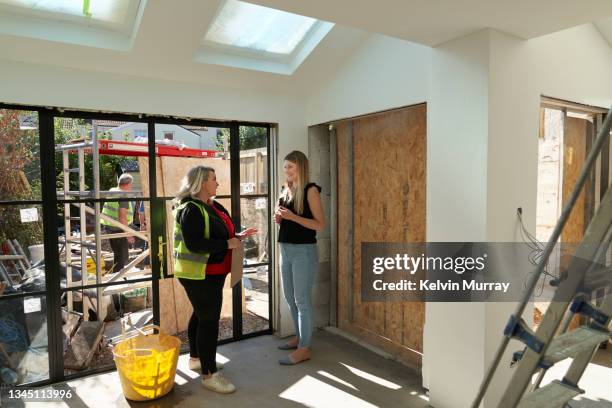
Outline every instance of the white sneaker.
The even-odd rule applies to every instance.
[[[201,364],[199,358],[195,358],[195,359],[190,357],[189,360],[188,365],[190,370],[197,371],[201,371]],[[218,370],[220,370],[224,368],[224,364],[219,362],[216,362],[217,371]]]
[[[231,383],[218,372],[216,372],[208,378],[202,378],[202,385],[206,388],[215,392],[226,394],[232,393],[236,390],[235,386]]]

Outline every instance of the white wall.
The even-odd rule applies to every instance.
[[[126,75],[105,73],[0,60],[0,68],[3,74],[0,80],[0,100],[7,102],[123,112],[162,114],[212,119],[241,120],[278,123],[284,136],[279,138],[281,142],[287,138],[306,139],[307,132],[303,113],[304,105],[299,98],[290,95],[240,90],[181,82],[151,79]]]
[[[612,79],[610,75],[612,64],[612,52],[609,44],[591,23],[580,26],[531,40],[527,44],[528,57],[530,61],[530,83],[533,91],[548,96],[609,108],[612,103]]]
[[[489,139],[489,90],[490,33],[485,30],[446,43],[432,50],[432,69],[428,115],[427,192],[427,241],[432,242],[487,242],[487,174]],[[483,303],[427,303],[425,315],[423,370],[423,385],[430,390],[430,404],[435,407],[470,406],[485,370],[485,356],[483,352],[488,343],[485,324],[490,305]]]
[[[307,100],[307,123],[313,125],[349,117],[420,103],[427,101],[430,58],[430,47],[372,33],[347,61],[329,78],[313,85],[316,90]]]
[[[487,219],[488,235],[494,240],[507,239],[516,233],[516,222],[507,215],[513,214],[518,206],[523,206],[528,229],[535,232],[535,217],[537,182],[537,158],[539,123],[539,100],[541,95],[549,96],[576,102],[607,107],[612,104],[612,49],[591,24],[587,24],[526,42],[498,32],[491,33],[490,105],[489,134],[496,141],[489,150],[490,160],[489,170],[490,178],[488,199],[492,210]]]

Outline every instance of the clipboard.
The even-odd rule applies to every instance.
[[[239,282],[241,282],[243,274],[244,245],[245,244],[241,242],[240,246],[237,248],[232,250],[231,273],[231,287],[233,287]]]

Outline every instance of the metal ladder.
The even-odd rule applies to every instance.
[[[525,351],[514,355],[519,362],[497,408],[560,408],[582,392],[577,385],[586,368],[601,342],[606,341],[612,336],[609,327],[612,314],[612,270],[596,266],[605,256],[612,239],[612,187],[608,189],[592,219],[568,267],[566,277],[559,282],[550,305],[542,318],[541,323],[535,332],[531,330],[521,317],[528,303],[575,204],[606,139],[610,137],[610,130],[612,123],[612,107],[608,112],[576,183],[546,246],[541,259],[530,279],[526,291],[507,324],[500,344],[471,407],[479,407],[511,339],[517,339],[525,344]],[[574,359],[563,380],[552,382],[542,388],[538,388],[546,370],[556,363],[569,357]],[[603,287],[607,290],[602,303],[595,307],[583,298],[582,293]],[[573,316],[577,313],[589,318],[589,324],[581,326],[570,332],[566,331]],[[530,383],[535,374],[539,374],[534,384]],[[560,335],[555,335],[560,327]]]

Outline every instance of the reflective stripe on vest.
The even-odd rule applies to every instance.
[[[103,214],[119,222],[119,202],[109,202],[104,203],[102,214]],[[127,210],[126,219],[127,225],[132,224],[133,220],[133,215],[134,211],[133,204],[130,200],[129,204],[129,208]],[[114,225],[102,218],[100,221],[102,225],[114,226]],[[110,191],[119,191],[119,188],[115,187],[110,189]]]
[[[210,238],[209,216],[203,204],[193,201],[188,201],[178,206],[173,212],[174,218],[173,253],[174,277],[181,278],[201,280],[205,278],[205,270],[209,255],[208,253],[197,253],[189,251],[185,243],[181,229],[180,224],[177,219],[179,212],[185,208],[190,203],[198,207],[204,219],[205,227],[203,233],[206,239]]]

